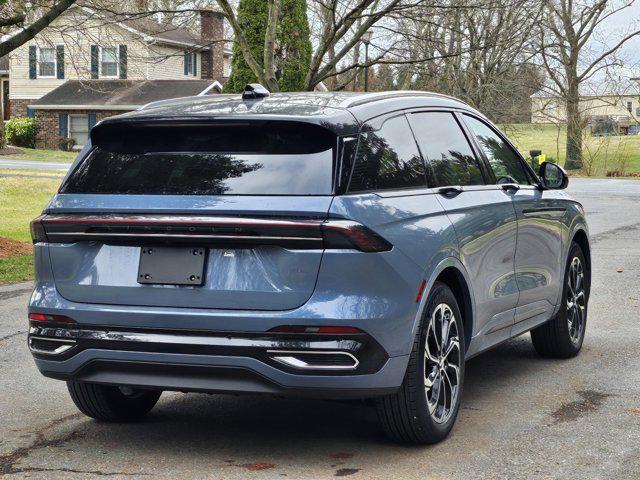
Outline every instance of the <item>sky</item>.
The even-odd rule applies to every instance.
[[[608,36],[612,39],[624,32],[629,32],[633,29],[640,30],[640,0],[636,0],[631,6],[609,18],[602,24],[602,33]],[[627,67],[633,67],[640,71],[640,36],[638,36],[628,42],[621,50],[621,56]]]

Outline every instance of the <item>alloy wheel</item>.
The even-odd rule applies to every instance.
[[[436,423],[446,423],[454,412],[456,407],[460,388],[460,370],[462,358],[460,350],[459,334],[457,321],[450,307],[443,303],[437,306],[430,317],[426,334],[424,358],[425,363],[424,370],[424,383],[429,413]]]
[[[567,309],[567,318],[569,334],[572,342],[577,345],[580,341],[584,332],[585,318],[586,297],[585,290],[584,273],[581,261],[578,257],[574,257],[571,261],[567,281],[567,297],[566,301]]]

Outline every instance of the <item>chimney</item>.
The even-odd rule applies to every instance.
[[[224,15],[220,12],[212,10],[200,10],[200,21],[201,37],[202,43],[208,47],[208,50],[203,51],[201,55],[201,78],[206,79],[218,79],[224,76]]]

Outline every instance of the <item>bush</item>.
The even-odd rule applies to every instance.
[[[36,134],[36,127],[35,118],[22,117],[9,120],[6,124],[6,139],[8,144],[19,147],[35,148]]]
[[[60,150],[67,151],[72,151],[72,150],[76,143],[76,139],[67,137],[61,136],[57,138],[57,142]]]

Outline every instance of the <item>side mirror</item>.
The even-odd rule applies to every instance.
[[[542,188],[551,190],[564,189],[568,186],[568,176],[564,169],[554,163],[548,162],[543,162],[540,166],[538,175],[540,179]]]

